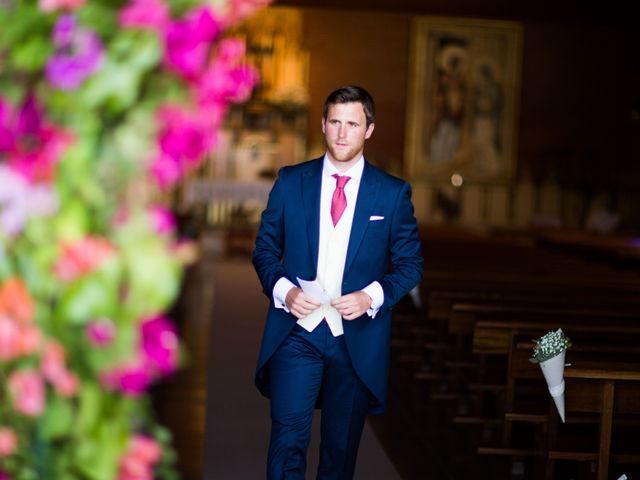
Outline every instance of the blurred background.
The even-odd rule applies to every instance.
[[[584,290],[580,280],[593,275],[637,288],[640,175],[640,69],[633,59],[639,43],[634,24],[625,8],[615,4],[590,7],[576,2],[469,2],[367,1],[335,2],[307,0],[275,3],[236,30],[248,43],[247,58],[260,69],[261,81],[248,103],[234,106],[227,119],[218,151],[175,190],[173,199],[186,233],[196,236],[206,258],[212,258],[211,274],[192,273],[205,284],[212,277],[223,285],[237,277],[237,286],[258,289],[248,262],[262,209],[279,167],[324,154],[324,142],[320,126],[323,101],[330,90],[345,84],[360,84],[371,92],[377,103],[376,130],[365,150],[367,160],[412,182],[414,207],[424,238],[427,273],[475,271],[470,283],[500,295],[507,284],[539,283],[559,275],[569,286],[548,285],[542,295],[538,289],[528,304],[557,305],[565,291],[579,290],[571,306],[599,293]],[[400,478],[466,478],[483,468],[491,478],[542,478],[523,455],[479,456],[476,448],[490,436],[485,425],[471,433],[452,421],[469,404],[453,398],[451,379],[459,385],[461,372],[449,364],[444,384],[433,379],[434,352],[472,341],[472,331],[453,340],[447,333],[435,351],[423,348],[437,337],[422,320],[432,314],[440,283],[426,280],[420,295],[398,308],[394,337],[391,411],[369,422]],[[441,169],[433,168],[425,139],[434,132],[428,95],[436,95],[437,47],[427,44],[442,31],[465,49],[467,57],[484,53],[504,61],[500,79],[504,104],[498,114],[501,133],[510,137],[501,146],[500,169],[478,176],[463,163],[477,160],[471,152]],[[219,390],[239,377],[238,393],[251,384],[265,298],[234,296],[235,289],[224,285],[220,303],[214,280],[208,364],[209,392],[205,460],[206,478],[253,478],[248,454],[235,461],[249,470],[238,476],[226,473],[214,453],[233,437],[231,451],[248,446],[243,433],[231,434],[216,421],[217,412],[240,411],[248,437],[266,444],[266,404],[244,405],[248,391],[221,400]],[[468,70],[462,103],[467,115],[460,124],[468,133],[474,118],[473,91],[478,82]],[[559,478],[596,478],[594,462],[555,471]],[[599,264],[595,271],[568,270],[559,252],[579,262]],[[229,357],[236,366],[246,363],[242,374],[218,373]],[[216,313],[235,297],[242,312]],[[235,333],[226,334],[218,322],[236,324]],[[386,474],[363,473],[360,478],[394,478]],[[467,361],[476,366],[482,362],[474,355]],[[262,465],[259,452],[256,473]]]

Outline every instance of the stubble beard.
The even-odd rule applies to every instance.
[[[351,146],[345,149],[344,148],[338,149],[332,144],[328,144],[327,149],[332,159],[340,163],[348,163],[354,161],[358,159],[361,153],[361,149]]]

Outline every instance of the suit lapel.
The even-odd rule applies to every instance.
[[[320,208],[320,200],[322,176],[322,158],[316,160],[306,172],[301,176],[301,191],[304,207],[307,234],[309,245],[309,250],[314,271],[317,267],[318,258],[319,240]]]
[[[344,270],[346,274],[357,252],[369,223],[369,219],[373,212],[377,200],[380,183],[373,170],[366,161],[359,188],[349,242]]]

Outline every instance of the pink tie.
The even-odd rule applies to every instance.
[[[337,185],[334,191],[332,199],[331,210],[331,215],[334,227],[337,224],[343,213],[345,209],[347,204],[346,197],[344,191],[344,187],[351,177],[345,176],[340,176],[336,174],[331,175],[337,180]]]

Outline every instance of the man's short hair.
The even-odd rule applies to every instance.
[[[361,103],[366,117],[367,128],[375,119],[375,104],[371,95],[364,88],[353,85],[349,85],[337,89],[330,93],[325,102],[323,108],[323,117],[326,121],[330,105],[349,103]]]

